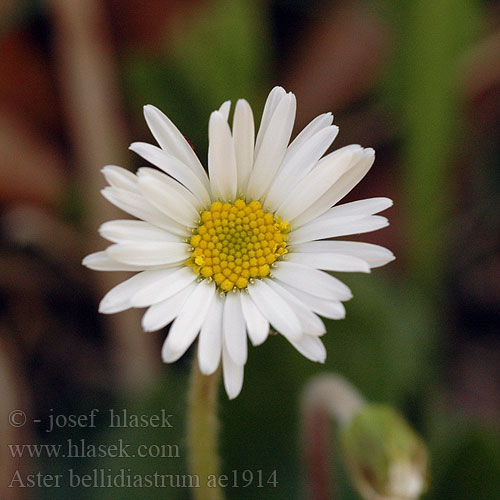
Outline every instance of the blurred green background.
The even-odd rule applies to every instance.
[[[160,347],[166,332],[142,334],[137,312],[121,313],[114,319],[97,315],[97,303],[115,278],[99,276],[80,267],[81,257],[105,245],[95,237],[98,225],[116,214],[99,196],[102,166],[111,162],[134,169],[142,164],[125,149],[131,141],[153,142],[142,117],[142,106],[150,102],[164,111],[178,126],[202,159],[206,158],[208,114],[227,99],[248,98],[258,122],[266,95],[276,83],[297,94],[297,132],[317,114],[331,110],[341,130],[334,147],[355,143],[374,147],[378,155],[373,169],[347,199],[386,195],[394,199],[389,228],[361,238],[393,249],[398,260],[368,276],[339,275],[354,290],[345,321],[327,321],[327,362],[322,366],[306,361],[279,335],[250,350],[242,394],[233,402],[220,393],[223,471],[262,471],[265,479],[276,469],[277,486],[227,488],[228,499],[299,499],[305,496],[299,417],[300,392],[311,376],[328,371],[343,374],[370,400],[388,403],[399,409],[428,442],[432,464],[428,499],[494,499],[500,496],[500,216],[498,210],[500,139],[500,8],[497,2],[466,0],[221,1],[125,0],[5,0],[0,8],[0,499],[189,499],[187,488],[70,488],[65,481],[60,488],[8,488],[15,472],[67,475],[69,468],[82,475],[101,468],[113,475],[124,469],[132,474],[186,474],[184,424],[186,389],[193,350],[173,367],[160,364]],[[8,443],[64,444],[70,439],[87,443],[178,444],[181,457],[165,459],[13,457]],[[152,415],[165,408],[173,417],[173,429],[110,429],[107,417],[109,410]],[[96,428],[63,428],[46,432],[50,415],[87,415],[94,407],[100,410]],[[338,499],[356,499],[341,469],[335,476]],[[15,407],[26,412],[29,421],[22,427],[9,426],[8,415]]]

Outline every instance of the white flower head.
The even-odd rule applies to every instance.
[[[373,231],[389,225],[386,218],[375,215],[393,204],[388,198],[375,198],[336,205],[368,172],[374,160],[374,150],[351,144],[323,157],[339,131],[329,113],[318,116],[289,144],[295,117],[296,101],[294,95],[276,86],[267,97],[259,130],[255,138],[253,113],[247,101],[240,98],[235,107],[232,130],[228,123],[230,101],[210,115],[209,130],[208,175],[186,139],[166,116],[154,106],[144,106],[145,118],[159,146],[135,142],[129,147],[157,168],[140,168],[136,175],[118,166],[104,166],[103,173],[110,186],[101,191],[107,200],[139,220],[114,220],[101,225],[100,234],[113,243],[105,250],[87,256],[82,263],[91,269],[107,271],[133,271],[137,274],[114,288],[101,300],[99,311],[106,314],[115,313],[134,307],[148,307],[141,324],[146,331],[158,330],[172,323],[162,350],[163,360],[168,363],[178,360],[198,336],[198,359],[201,372],[208,375],[217,369],[222,358],[224,382],[228,396],[233,399],[240,393],[247,356],[247,334],[253,346],[265,342],[271,327],[282,335],[301,353],[312,361],[325,362],[326,352],[320,337],[326,330],[318,315],[338,320],[346,316],[342,302],[351,299],[351,292],[345,284],[325,271],[366,271],[394,260],[389,250],[373,244],[335,240],[331,238]]]

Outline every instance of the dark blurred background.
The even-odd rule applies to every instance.
[[[355,293],[345,321],[328,321],[327,362],[323,367],[303,359],[282,337],[271,337],[263,346],[251,349],[242,394],[232,403],[220,393],[223,470],[277,472],[277,487],[228,489],[228,499],[299,499],[305,495],[298,406],[301,389],[312,375],[326,371],[342,373],[370,399],[395,405],[427,440],[432,459],[429,499],[490,500],[500,497],[500,284],[500,3],[486,0],[260,0],[149,0],[2,0],[0,7],[0,499],[189,499],[187,488],[156,489],[8,487],[17,469],[24,474],[129,470],[133,473],[186,474],[183,420],[191,352],[172,367],[161,365],[160,348],[166,332],[142,334],[139,310],[104,318],[96,312],[99,299],[124,276],[89,271],[80,266],[83,255],[106,247],[95,231],[104,220],[124,217],[99,196],[104,183],[100,170],[107,163],[135,169],[141,163],[126,149],[131,141],[153,141],[142,117],[143,104],[156,104],[176,123],[205,163],[208,115],[225,100],[246,97],[258,118],[270,87],[278,83],[298,96],[296,132],[317,114],[331,110],[341,130],[335,148],[354,142],[376,148],[376,165],[347,199],[386,195],[394,199],[389,228],[361,238],[391,248],[398,260],[368,276],[341,275]],[[118,442],[179,444],[181,458],[153,459],[13,457],[9,443],[61,444],[70,439],[96,444]],[[110,408],[151,415],[164,408],[174,415],[173,429],[110,429],[105,415]],[[88,414],[94,407],[101,411],[95,428],[61,428],[47,433],[48,417]],[[335,474],[339,499],[356,499],[341,470]],[[22,409],[28,417],[24,427],[8,425],[11,410]]]

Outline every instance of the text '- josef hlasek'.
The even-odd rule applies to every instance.
[[[113,409],[103,412],[95,408],[88,413],[84,414],[56,414],[52,409],[47,417],[46,421],[36,420],[34,422],[44,425],[45,432],[50,433],[56,429],[65,428],[95,428],[98,421],[111,428],[170,428],[174,427],[174,416],[163,409],[158,412],[150,414],[140,414],[132,413],[126,409],[117,410]]]

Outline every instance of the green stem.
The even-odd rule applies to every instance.
[[[199,488],[193,488],[193,499],[198,500],[224,500],[223,490],[217,484],[220,473],[220,459],[218,453],[218,433],[217,404],[218,386],[220,375],[219,371],[209,376],[201,375],[196,358],[193,363],[190,384],[188,406],[187,436],[188,452],[188,462],[190,473],[199,477]],[[216,480],[209,482],[210,476]]]

